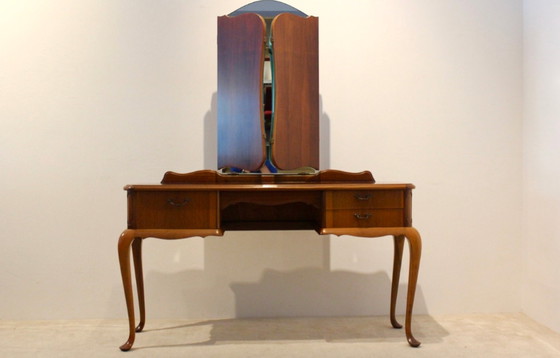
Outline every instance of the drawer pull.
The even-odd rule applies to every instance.
[[[186,198],[181,202],[177,202],[172,199],[168,199],[167,202],[168,203],[173,206],[176,207],[180,207],[184,206],[190,202],[190,199]]]
[[[371,199],[372,195],[370,194],[355,194],[354,197],[358,200],[362,201],[366,201],[370,199]]]
[[[369,219],[372,215],[369,213],[364,214],[354,213],[354,217],[359,220],[365,220]]]

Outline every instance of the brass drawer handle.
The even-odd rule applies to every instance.
[[[370,199],[371,199],[372,195],[370,194],[355,194],[354,197],[358,200],[362,201],[366,201]]]
[[[372,215],[369,213],[364,214],[354,213],[354,217],[359,220],[365,220],[369,219]]]
[[[168,199],[167,202],[169,204],[175,207],[181,207],[187,205],[190,201],[190,199],[188,197],[181,202],[177,202],[172,199]]]

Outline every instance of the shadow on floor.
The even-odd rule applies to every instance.
[[[342,270],[328,270],[317,268],[302,268],[293,270],[285,271],[269,269],[263,271],[259,280],[255,282],[232,283],[230,286],[235,298],[235,316],[240,318],[249,317],[304,317],[375,316],[389,313],[391,282],[387,272],[382,271],[370,273],[365,273]],[[418,285],[415,300],[414,312],[421,313],[427,313],[426,303],[420,285]],[[407,284],[400,284],[399,289],[399,294],[397,302],[397,314],[403,314],[406,304]]]
[[[299,341],[338,343],[391,342],[400,342],[407,344],[403,329],[395,329],[390,326],[388,317],[326,317],[304,318],[265,318],[208,320],[182,323],[178,322],[174,325],[163,326],[155,322],[156,327],[146,330],[141,334],[143,343],[137,344],[134,348],[139,350],[152,348],[171,347],[180,347],[204,345],[275,343],[280,344]],[[416,337],[424,343],[436,343],[441,341],[448,333],[441,325],[430,316],[423,315],[413,318],[413,331]],[[157,341],[158,345],[150,345],[146,338],[151,335]],[[162,336],[166,336],[174,343],[162,344]],[[403,317],[399,318],[404,321]]]

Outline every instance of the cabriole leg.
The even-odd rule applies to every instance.
[[[119,348],[123,351],[127,351],[130,350],[134,342],[135,336],[135,325],[132,284],[131,281],[130,252],[132,243],[135,239],[133,230],[125,230],[121,235],[118,244],[118,253],[121,273],[125,297],[129,323],[129,335],[128,340]]]
[[[142,253],[142,246],[143,238],[135,238],[132,243],[132,248],[134,264],[137,290],[139,307],[140,317],[139,323],[135,329],[136,332],[140,332],[143,330],[145,323],[145,307],[144,284],[143,276]]]
[[[394,252],[393,269],[391,290],[390,313],[390,319],[391,323],[394,328],[402,328],[402,326],[396,319],[396,303],[397,299],[401,268],[403,252],[404,242],[405,237],[403,235],[393,236],[394,240]]]
[[[422,343],[416,340],[412,334],[411,324],[413,307],[417,283],[421,253],[422,245],[420,235],[416,229],[411,227],[407,228],[406,237],[409,243],[410,257],[409,275],[405,323],[405,332],[409,344],[414,347],[417,347]]]

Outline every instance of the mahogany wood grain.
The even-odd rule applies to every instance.
[[[199,175],[211,179],[208,184],[197,182],[198,174],[193,175],[194,183],[188,184],[127,185],[128,201],[129,228],[123,232],[119,240],[118,250],[129,323],[129,337],[120,350],[130,350],[135,340],[135,333],[141,331],[145,324],[145,308],[142,266],[142,239],[149,237],[172,240],[197,236],[222,236],[226,230],[268,230],[311,229],[322,235],[348,235],[367,238],[394,236],[394,256],[390,319],[394,328],[401,328],[400,324],[396,321],[395,312],[404,238],[409,242],[410,258],[405,323],[405,333],[410,346],[417,346],[421,343],[413,337],[411,326],[411,318],[418,275],[421,251],[421,239],[419,234],[411,225],[411,196],[412,184],[382,184],[362,182],[310,182],[265,184],[216,182],[220,176],[212,176],[203,170]],[[133,257],[140,312],[140,323],[135,327],[130,261],[131,248]],[[168,207],[170,198],[175,203]]]
[[[293,169],[301,167],[308,167],[319,168],[319,104],[318,49],[318,17],[305,18],[284,12],[273,19],[271,27],[273,44],[274,92],[274,113],[272,135],[272,161],[279,169]]]
[[[341,228],[360,227],[398,227],[403,226],[403,213],[401,209],[348,209],[344,210],[325,210],[325,227]]]
[[[226,174],[220,173],[214,170],[203,170],[187,173],[178,173],[170,171],[166,172],[161,180],[161,184],[208,184],[227,183],[231,184],[236,183],[256,184],[273,183],[376,183],[370,171],[364,171],[356,173],[330,169],[320,171],[314,174],[236,174]]]
[[[197,229],[218,228],[217,207],[217,191],[187,191],[183,190],[171,191],[159,191],[155,190],[141,192],[131,191],[129,197],[129,203],[132,207],[129,219],[129,228],[142,229],[165,228],[170,229]]]
[[[262,107],[262,94],[265,30],[265,20],[254,12],[233,17],[225,16],[218,17],[218,112],[217,116],[218,138],[218,168],[231,167],[254,171],[261,167],[265,159],[264,121]]]
[[[377,191],[358,190],[352,191],[342,191],[329,191],[325,193],[325,205],[326,209],[379,209],[402,208],[404,207],[404,199],[403,201],[404,192],[399,190]]]
[[[365,171],[354,173],[331,169],[321,170],[318,175],[319,177],[319,182],[324,183],[334,182],[332,183],[340,182],[345,182],[356,183],[360,182],[367,183],[375,183],[375,179],[370,171]]]
[[[322,207],[322,191],[291,191],[287,190],[283,191],[276,191],[272,192],[255,190],[255,191],[246,192],[226,191],[221,192],[219,200],[220,209],[222,210],[232,205],[242,203],[250,203],[265,206],[282,205],[296,202],[300,202],[318,209]]]
[[[372,191],[374,192],[392,190],[402,190],[404,191],[416,188],[413,184],[387,183],[377,183],[373,184],[363,183],[312,183],[288,183],[268,184],[226,183],[208,184],[206,185],[198,183],[194,184],[136,184],[124,186],[124,190],[131,191],[159,191],[163,192],[168,191],[219,191],[221,192],[234,191],[248,192],[257,190],[263,192],[286,191],[323,191],[327,190],[360,191]]]
[[[301,202],[292,202],[284,204],[274,205],[261,205],[248,202],[237,203],[224,208],[221,212],[221,227],[225,230],[242,230],[246,231],[253,230],[316,230],[320,225],[321,219],[321,213],[320,209]]]

